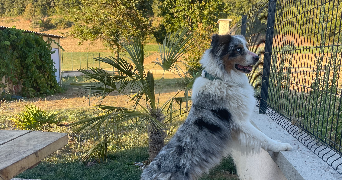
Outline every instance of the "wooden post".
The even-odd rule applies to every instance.
[[[99,69],[100,67],[100,60],[99,62]],[[99,54],[99,59],[100,57],[100,52]]]
[[[88,98],[89,100],[89,107],[91,104],[91,86],[90,86]]]
[[[185,91],[185,95],[186,105],[186,109],[188,112],[188,89],[186,86]]]
[[[87,52],[87,71],[89,67],[88,60],[89,52]]]
[[[72,67],[72,72],[73,70],[73,55],[72,57],[73,53],[71,51],[71,55]]]

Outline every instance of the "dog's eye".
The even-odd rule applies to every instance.
[[[242,51],[242,47],[241,49],[240,47],[236,49],[237,52],[241,52]]]

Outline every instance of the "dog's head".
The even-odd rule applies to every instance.
[[[216,34],[212,36],[211,48],[210,52],[215,59],[222,62],[217,62],[223,66],[225,71],[229,72],[232,71],[246,73],[252,72],[253,65],[255,65],[259,59],[258,55],[248,50],[247,42],[243,36],[239,35],[218,35]]]

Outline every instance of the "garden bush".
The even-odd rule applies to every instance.
[[[59,123],[58,122],[56,113],[49,113],[40,109],[40,108],[34,105],[26,105],[24,111],[16,115],[12,118],[11,119],[15,124],[16,127],[22,130],[41,130],[45,129],[46,125],[55,124]]]
[[[26,97],[30,97],[42,95],[50,95],[60,91],[61,89],[58,84],[55,75],[56,70],[54,67],[53,61],[51,58],[52,51],[51,42],[45,42],[42,37],[33,33],[25,33],[21,30],[18,30],[14,28],[0,30],[0,78],[5,77],[5,84],[10,84],[21,88],[17,89],[11,88],[8,93],[13,94],[21,95]],[[4,83],[0,82],[0,86],[4,87]]]

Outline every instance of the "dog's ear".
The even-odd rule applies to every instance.
[[[223,49],[222,48],[221,46],[226,46],[224,47],[228,48],[228,44],[229,45],[232,38],[232,36],[230,35],[219,35],[215,34],[212,36],[211,49],[212,47],[211,51],[213,55],[217,56],[221,56],[227,53],[226,51],[219,51]],[[218,54],[219,53],[221,54]]]
[[[228,35],[222,35],[214,34],[212,37],[211,47],[215,47],[220,46],[223,44],[229,44],[231,40],[232,36],[231,38],[231,35],[227,34]]]
[[[232,36],[228,34],[226,35],[222,35],[219,39],[220,45],[223,44],[229,44],[232,38]]]
[[[217,34],[215,34],[212,36],[211,47],[217,47],[219,43],[219,35]]]

